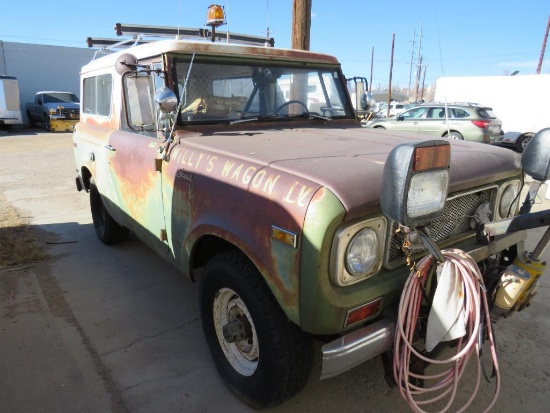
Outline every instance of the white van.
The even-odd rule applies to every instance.
[[[9,131],[13,125],[22,124],[22,114],[20,108],[20,99],[17,79],[14,76],[0,75],[0,130]]]
[[[406,103],[392,102],[391,101],[389,115],[390,117],[394,117],[398,115],[400,113],[411,107],[411,105]],[[388,107],[387,103],[381,103],[379,107],[379,114],[384,117],[388,116],[387,115],[387,111]]]

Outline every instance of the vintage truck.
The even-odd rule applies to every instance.
[[[346,88],[346,81],[337,58],[313,52],[194,39],[155,41],[96,58],[81,69],[82,110],[73,134],[77,190],[88,192],[96,235],[105,245],[123,241],[130,230],[193,281],[200,282],[200,309],[205,338],[220,375],[232,391],[255,408],[274,406],[293,396],[305,385],[312,368],[315,340],[323,341],[321,378],[332,377],[392,349],[398,300],[409,271],[403,247],[403,231],[398,222],[382,214],[381,201],[384,164],[395,146],[423,142],[425,137],[362,128]],[[431,215],[424,225],[438,247],[455,247],[468,252],[485,272],[499,277],[516,256],[522,255],[526,229],[480,240],[478,226],[517,215],[524,176],[519,155],[513,151],[462,141],[448,141],[451,149],[448,195],[428,180],[423,181],[415,203],[408,204],[408,212],[413,215],[434,199],[442,201],[443,212]],[[428,253],[421,248],[414,251],[413,258]]]
[[[80,113],[80,103],[78,98],[74,93],[57,91],[41,91],[36,93],[35,98],[33,103],[27,103],[25,107],[26,113],[30,126],[34,127],[36,123],[42,123],[48,131],[72,131],[75,124],[78,122]]]

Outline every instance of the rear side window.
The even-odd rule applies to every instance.
[[[470,114],[464,110],[462,109],[456,108],[454,108],[451,110],[453,114],[453,117],[458,119],[462,118],[466,118],[470,116]]]
[[[84,79],[83,92],[83,98],[82,109],[84,114],[88,114],[104,116],[110,116],[112,92],[112,78],[111,73],[97,76]]]
[[[481,108],[477,110],[478,115],[482,118],[489,119],[495,119],[496,117],[491,108]]]

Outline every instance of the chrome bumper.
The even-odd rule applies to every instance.
[[[340,374],[364,362],[377,356],[393,347],[396,322],[393,318],[384,318],[376,322],[339,338],[322,346],[322,364],[321,379],[329,378]]]

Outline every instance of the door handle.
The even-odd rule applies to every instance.
[[[113,145],[108,144],[104,146],[105,149],[115,152],[116,150],[117,149],[112,146]]]

